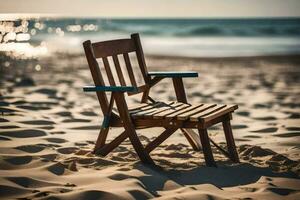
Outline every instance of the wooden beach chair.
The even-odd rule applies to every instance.
[[[176,71],[168,72],[148,72],[145,61],[140,39],[138,34],[132,34],[130,38],[92,43],[88,40],[83,43],[84,48],[87,60],[95,86],[86,86],[82,89],[86,92],[96,92],[104,117],[101,129],[93,152],[104,156],[121,144],[128,137],[142,163],[155,164],[149,155],[151,151],[157,147],[177,130],[180,129],[194,150],[198,150],[202,149],[207,166],[216,166],[211,149],[210,142],[214,145],[234,162],[239,162],[230,122],[232,112],[239,107],[234,105],[199,104],[191,105],[187,101],[182,78],[198,77],[198,73],[189,71],[185,72]],[[150,97],[149,92],[152,87],[165,78],[172,79],[175,90],[177,101],[171,102],[157,102]],[[208,128],[222,121],[227,145],[227,152],[210,139],[207,132]],[[152,127],[163,127],[165,130],[156,138],[144,147],[141,142],[136,132],[136,129],[147,128]],[[136,57],[139,67],[138,69],[143,77],[144,85],[138,86],[136,80],[129,53],[133,53]],[[111,142],[106,143],[109,127],[123,127],[124,131]],[[132,107],[128,107],[126,100],[127,94],[132,95],[142,93],[141,103]],[[105,71],[109,84],[105,85],[103,77]],[[102,72],[98,64],[97,59],[101,59],[103,67]],[[119,59],[122,56],[125,64],[122,69]],[[114,103],[116,104],[117,112],[113,110]],[[107,93],[110,92],[111,96],[109,102]],[[198,129],[198,134],[191,129]],[[127,83],[124,78],[128,78]],[[128,73],[128,77],[124,75]],[[111,62],[108,61],[112,58]]]

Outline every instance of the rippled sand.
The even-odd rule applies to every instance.
[[[10,61],[10,68],[21,69],[26,65],[27,77],[33,77],[34,86],[20,87],[18,85],[32,85],[31,79],[16,79],[16,70],[5,69],[5,78],[2,78],[0,105],[0,156],[0,198],[7,199],[19,198],[40,199],[145,199],[153,198],[166,199],[299,199],[300,195],[300,159],[300,57],[197,59],[154,57],[147,57],[149,70],[194,70],[200,72],[200,78],[184,79],[188,100],[192,103],[215,103],[238,104],[239,108],[233,115],[233,130],[241,161],[238,165],[229,161],[216,149],[212,149],[219,168],[206,167],[204,161],[202,152],[194,152],[179,131],[150,154],[158,166],[153,168],[141,164],[128,140],[105,158],[91,154],[102,120],[100,108],[94,94],[84,94],[81,87],[93,83],[85,59],[82,55],[63,55],[56,58],[46,58],[36,61]],[[166,79],[154,87],[150,95],[158,100],[176,100],[171,81]],[[162,131],[156,128],[137,131],[144,145]],[[209,130],[210,136],[221,145],[225,145],[222,129],[217,126]],[[110,140],[123,130],[114,128],[109,134]],[[134,96],[127,100],[129,104],[137,103],[141,96]],[[41,67],[41,72],[32,70],[37,62]]]

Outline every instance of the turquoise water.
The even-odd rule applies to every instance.
[[[17,42],[20,47],[26,43],[27,47],[43,48],[47,52],[59,51],[76,52],[82,52],[81,42],[88,39],[93,41],[97,41],[127,37],[132,33],[136,32],[140,33],[145,52],[146,54],[169,55],[199,57],[236,56],[275,55],[288,55],[300,53],[300,18],[270,19],[100,19],[94,18],[90,19],[82,18],[39,18],[41,19],[17,20],[8,24],[16,29],[21,26],[25,29],[20,32],[23,37],[17,37],[18,31],[14,39],[12,35],[10,40],[5,39],[5,35],[2,39],[0,50],[12,50],[12,47],[9,48],[7,43]],[[8,22],[1,21],[2,28],[7,26]]]

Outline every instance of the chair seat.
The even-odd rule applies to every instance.
[[[145,104],[147,103],[136,105],[130,108],[129,111],[130,114],[133,119],[150,119],[171,120],[186,121],[206,123],[221,116],[226,115],[232,112],[239,107],[236,105],[232,105],[210,104],[201,104],[203,103],[193,105],[174,101],[169,102],[158,102],[149,104]]]

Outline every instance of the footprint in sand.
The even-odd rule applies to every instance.
[[[85,112],[80,112],[80,114],[87,116],[98,116],[95,112],[91,111],[83,111]]]
[[[287,127],[285,128],[289,131],[300,131],[300,127]]]
[[[160,158],[180,158],[185,159],[189,158],[193,158],[195,157],[190,154],[188,154],[185,152],[179,153],[181,152],[173,152],[169,153],[169,152],[167,153],[153,153],[153,155],[158,156]]]
[[[58,154],[47,154],[39,156],[43,159],[41,160],[45,162],[53,161],[57,158]]]
[[[298,162],[293,160],[291,160],[283,155],[281,154],[274,153],[276,154],[271,157],[271,158],[266,161],[267,164],[274,166],[283,166],[281,165],[290,166],[294,166],[298,164]]]
[[[19,123],[34,125],[51,125],[55,124],[55,122],[46,120],[31,120],[27,121],[20,121]]]
[[[296,137],[300,136],[300,132],[287,132],[289,133],[285,133],[275,134],[274,136],[286,138],[291,137]]]
[[[295,193],[299,191],[297,190],[295,190],[283,188],[268,188],[265,190],[268,190],[279,195],[285,196],[291,194],[291,193]]]
[[[57,91],[57,90],[54,89],[42,88],[40,89],[36,89],[38,90],[33,91],[33,93],[39,93],[54,96],[52,95],[56,95]]]
[[[250,113],[246,111],[238,111],[240,112],[236,112],[236,114],[242,116],[246,116],[246,117],[250,115]]]
[[[255,104],[254,103],[253,108],[258,108],[256,109],[263,108],[271,108],[272,105],[266,104]]]
[[[99,158],[95,160],[97,162],[93,165],[96,166],[98,166],[103,167],[113,165],[118,164],[116,161],[103,159],[104,158]]]
[[[62,154],[69,154],[74,153],[80,148],[74,147],[65,147],[57,149],[58,152]]]
[[[252,141],[248,139],[237,138],[234,140],[238,141],[243,142]]]
[[[98,125],[93,125],[95,126],[91,125],[92,126],[86,126],[74,127],[70,129],[77,130],[99,130],[101,127]]]
[[[180,151],[180,150],[188,148],[190,146],[180,143],[178,144],[171,144],[166,147],[166,150],[173,150]]]
[[[133,178],[131,176],[121,173],[117,173],[108,177],[109,178],[113,180],[119,180],[117,181]]]
[[[63,131],[53,131],[49,133],[53,135],[56,134],[67,134]]]
[[[160,89],[156,91],[158,94],[162,94],[166,92],[166,90],[162,89]]]
[[[0,123],[7,122],[9,122],[9,120],[2,118],[0,118]],[[1,112],[1,111],[0,110],[0,112]]]
[[[37,144],[35,145],[29,145],[19,146],[14,149],[16,149],[29,153],[36,153],[41,151],[45,149],[45,145],[41,144]]]
[[[289,119],[299,119],[300,118],[300,114],[298,113],[291,113],[289,117]]]
[[[273,133],[277,131],[279,129],[275,127],[271,127],[273,128],[267,128],[256,130],[251,131],[249,132],[260,133]]]
[[[0,126],[0,130],[3,129],[8,129],[21,128],[18,126],[12,125],[9,125],[5,126]]]
[[[75,118],[71,119],[66,119],[61,122],[63,122],[67,123],[80,122],[89,122],[92,120],[84,119],[78,119]]]
[[[261,138],[261,136],[255,135],[248,135],[244,136],[244,138]]]
[[[95,163],[96,160],[93,158],[81,158],[77,160],[78,163],[86,166],[86,167],[94,163]]]
[[[0,185],[0,190],[1,198],[4,199],[17,199],[14,197],[18,194],[22,194],[31,193],[31,189],[22,188],[13,186]]]
[[[54,164],[49,165],[51,166],[46,167],[47,170],[52,173],[56,175],[62,175],[64,174],[66,170],[66,166],[63,164],[59,162],[58,162]]]
[[[52,126],[44,126],[42,127],[38,127],[39,129],[50,130],[54,129],[54,127]]]
[[[4,160],[9,163],[15,165],[22,165],[27,164],[31,162],[33,158],[32,156],[13,156],[15,157],[5,158]]]
[[[88,144],[89,143],[79,142],[75,142],[75,146],[81,146],[79,147],[83,146],[87,146]]]
[[[0,112],[2,115],[2,116],[6,114],[7,115],[15,115],[15,113],[22,112],[24,111],[20,109],[16,109],[4,107],[0,107]]]
[[[58,115],[64,117],[68,117],[72,116],[72,113],[67,111],[62,111],[60,112],[56,112],[55,115]]]
[[[18,108],[34,111],[43,110],[48,110],[52,108],[47,106],[32,105],[17,105],[17,109]]]
[[[266,156],[273,155],[277,154],[275,152],[269,149],[265,149],[260,147],[260,146],[241,145],[239,148],[239,154],[243,157],[261,157]]]
[[[232,129],[244,129],[249,127],[246,125],[232,125]]]
[[[67,140],[60,138],[43,138],[49,142],[54,143],[64,143],[69,142]]]
[[[9,106],[10,103],[2,101],[0,101],[0,106]]]
[[[87,200],[98,199],[112,199],[110,200],[117,199],[126,199],[120,194],[121,195],[116,195],[116,194],[104,191],[96,190],[77,190],[73,192],[71,193],[73,194],[69,194],[70,199],[78,199],[79,196],[81,200],[82,199]],[[133,198],[136,199],[148,199],[152,196],[148,195],[149,196],[143,195],[138,195],[143,198]],[[58,195],[57,198],[54,195],[54,199],[60,199]]]
[[[8,141],[12,139],[0,136],[0,141]]]
[[[264,117],[258,117],[252,118],[256,120],[268,121],[272,121],[277,120],[277,118],[272,116],[268,116]]]
[[[10,137],[21,138],[38,137],[45,136],[46,134],[45,132],[41,130],[31,129],[26,129],[24,130],[8,131],[2,131],[1,130],[0,135]]]
[[[26,188],[36,188],[52,186],[61,186],[61,184],[57,183],[43,181],[41,180],[35,179],[28,177],[7,177],[6,179],[16,184]]]

